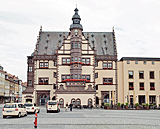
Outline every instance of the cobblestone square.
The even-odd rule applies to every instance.
[[[73,109],[72,113],[69,110],[66,113],[64,108],[62,108],[60,113],[46,113],[46,111],[45,107],[40,107],[41,111],[38,115],[38,129],[46,129],[44,128],[53,129],[51,128],[58,129],[107,129],[111,129],[109,128],[116,129],[136,129],[134,128],[141,129],[159,129],[160,127],[160,122],[159,124],[160,118],[160,110],[114,110],[94,109]],[[28,116],[27,117],[15,118],[10,117],[5,119],[2,118],[2,107],[0,107],[0,129],[33,129],[34,114],[28,114]]]

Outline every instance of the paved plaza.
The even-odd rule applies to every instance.
[[[47,129],[45,128],[52,129],[82,129],[133,129],[160,129],[160,110],[114,110],[94,109],[73,109],[72,113],[71,111],[65,112],[65,109],[61,109],[61,113],[46,113],[45,107],[40,107],[41,111],[38,115],[38,129]],[[3,119],[2,114],[2,105],[0,108],[0,129],[9,129],[7,128],[14,129],[33,129],[34,114],[29,114],[27,117],[15,118],[10,117],[10,118]]]

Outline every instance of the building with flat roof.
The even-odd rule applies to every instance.
[[[158,105],[160,102],[160,58],[156,58],[138,57],[122,57],[118,63],[118,100],[120,103],[124,103],[128,102],[129,104],[133,105],[136,103],[140,103],[138,104],[142,105],[142,103],[154,104],[155,103],[158,107]]]

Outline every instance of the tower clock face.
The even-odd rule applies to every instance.
[[[78,30],[76,28],[75,30],[75,36],[79,35],[78,34]]]

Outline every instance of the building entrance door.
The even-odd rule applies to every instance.
[[[138,100],[139,98],[139,104],[142,105],[142,103],[145,103],[145,95],[139,95],[138,98],[139,96]]]
[[[133,95],[130,95],[130,105],[133,105]]]

